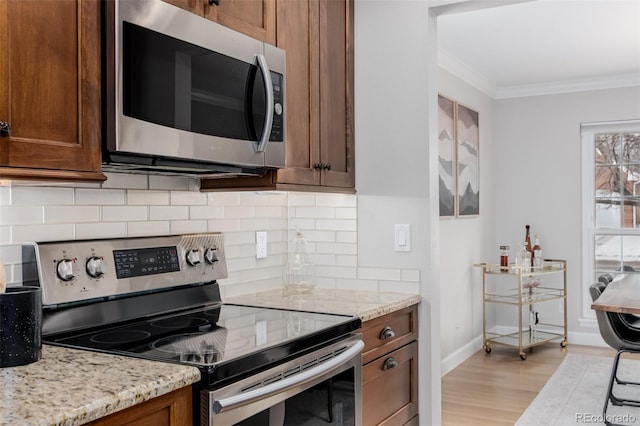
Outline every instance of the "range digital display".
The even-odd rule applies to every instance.
[[[180,271],[176,245],[175,246],[161,247],[139,249],[119,250],[113,251],[116,274],[117,279],[129,278],[171,272],[175,272]]]

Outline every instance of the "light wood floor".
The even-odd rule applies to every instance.
[[[513,425],[530,404],[560,364],[567,353],[572,353],[612,357],[616,354],[612,349],[601,347],[593,347],[569,344],[564,350],[560,345],[552,342],[529,350],[527,360],[521,361],[516,349],[500,345],[492,345],[492,352],[488,355],[482,349],[442,378],[442,420],[444,426],[461,425],[469,426],[484,425]]]

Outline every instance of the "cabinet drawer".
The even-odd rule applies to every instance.
[[[417,399],[418,389],[417,371],[418,367],[418,342],[413,342],[373,361],[363,367],[362,375],[363,379],[363,424],[368,425],[402,425],[410,422],[418,414],[418,403]]]
[[[364,322],[362,329],[362,334],[365,345],[363,352],[363,365],[375,359],[400,347],[405,345],[418,338],[417,315],[417,305],[416,305]]]

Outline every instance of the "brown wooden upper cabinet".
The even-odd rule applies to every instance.
[[[276,0],[277,40],[276,45],[286,51],[286,112],[287,168],[279,170],[276,176],[269,175],[262,179],[249,178],[206,180],[201,181],[201,190],[238,189],[257,189],[270,186],[277,189],[343,192],[355,192],[354,122],[353,15],[353,0]]]
[[[285,50],[287,55],[286,94],[287,168],[278,171],[277,184],[309,185],[353,190],[355,182],[354,164],[353,95],[353,0],[277,0],[277,45]]]
[[[99,2],[92,0],[29,1],[17,0],[0,0],[0,101],[0,178],[94,181],[102,181],[107,178],[101,173],[101,113],[100,26]]]
[[[163,0],[166,2],[187,10],[254,38],[272,44],[276,44],[276,0]]]

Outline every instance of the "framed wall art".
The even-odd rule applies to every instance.
[[[438,141],[439,151],[439,211],[441,217],[453,217],[455,214],[455,196],[456,192],[455,181],[456,174],[455,153],[455,102],[439,94],[438,99],[439,110],[438,111],[439,133]]]
[[[439,207],[440,217],[464,217],[475,216],[479,214],[479,113],[443,95],[438,94],[438,118],[439,128],[438,132],[439,166]]]
[[[479,214],[479,113],[463,105],[457,104],[456,123],[456,128],[457,172],[457,216],[473,216]]]

